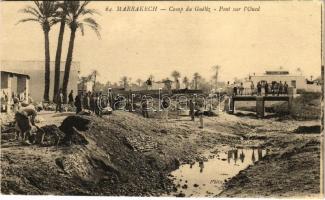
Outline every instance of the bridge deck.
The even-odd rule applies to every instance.
[[[263,98],[263,101],[289,101],[289,96],[250,96],[246,95],[248,96],[233,96],[233,100],[236,101],[256,101],[258,97],[259,98]]]

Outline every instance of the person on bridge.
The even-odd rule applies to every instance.
[[[260,96],[261,94],[262,86],[260,82],[258,82],[257,85],[257,95]]]
[[[239,90],[240,95],[243,95],[244,89],[243,83],[241,81],[240,85]]]
[[[238,89],[236,83],[234,82],[233,86],[234,84],[233,91],[233,95],[236,96],[237,95],[237,91]]]
[[[251,90],[251,95],[254,95],[254,88],[255,90],[254,86],[255,88],[253,81],[252,81],[250,86]]]
[[[282,94],[283,92],[283,85],[281,81],[280,81],[278,89],[278,96]]]
[[[284,84],[283,89],[284,87],[284,94],[287,95],[288,95],[288,85],[285,80]]]
[[[274,97],[275,91],[274,86],[275,88],[275,83],[276,82],[272,81],[271,86],[271,92]]]
[[[267,80],[264,85],[265,95],[266,97],[268,94],[269,90],[269,86],[267,82]]]

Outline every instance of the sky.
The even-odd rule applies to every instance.
[[[94,17],[101,26],[101,39],[97,39],[96,34],[87,28],[83,37],[79,31],[76,38],[73,60],[81,62],[81,74],[84,75],[95,69],[100,73],[98,80],[104,83],[108,81],[117,82],[124,76],[131,77],[134,82],[139,78],[145,81],[151,73],[158,80],[171,76],[173,70],[179,71],[182,75],[191,78],[196,71],[208,80],[213,76],[212,66],[217,65],[222,66],[218,77],[222,81],[233,81],[234,77],[242,78],[254,73],[261,73],[269,69],[277,69],[281,66],[291,72],[300,67],[307,78],[311,75],[315,77],[320,76],[321,56],[321,1],[293,1],[281,2],[277,1],[261,2],[186,2],[91,2],[88,7],[96,9],[102,14]],[[33,5],[33,2],[1,2],[1,55],[1,59],[8,60],[44,60],[44,44],[43,33],[39,24],[31,22],[15,25],[20,20],[28,15],[17,11],[27,5]],[[156,5],[160,8],[195,6],[210,6],[217,9],[221,6],[228,7],[260,6],[260,12],[214,12],[210,13],[198,12],[183,13],[166,11],[152,12],[108,12],[104,10],[108,6],[114,8],[119,5]],[[56,49],[59,25],[53,27],[50,33],[50,46],[51,60],[54,61]],[[62,57],[65,61],[70,32],[66,28]]]

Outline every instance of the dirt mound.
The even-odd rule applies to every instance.
[[[316,125],[312,126],[300,126],[292,132],[297,133],[321,133],[321,126],[319,125]]]
[[[74,116],[69,116],[65,119],[64,120],[59,128],[61,131],[65,133],[65,135],[63,139],[64,142],[70,144],[72,143],[77,144],[88,144],[88,142],[86,138],[82,132],[79,131],[88,131],[91,125],[91,118],[90,116],[78,115],[72,115]]]

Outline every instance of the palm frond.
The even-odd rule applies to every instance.
[[[30,14],[38,18],[41,18],[42,15],[38,12],[40,11],[36,11],[38,10],[32,7],[29,6],[23,9],[20,9],[19,12],[27,14]]]
[[[91,2],[89,1],[84,1],[83,3],[79,8],[76,14],[77,14],[78,17],[85,9],[86,11],[85,7]]]
[[[61,18],[53,18],[49,20],[49,25],[52,26],[60,22],[61,22]]]
[[[89,24],[84,24],[86,25],[92,29],[96,34],[99,39],[101,39],[101,37],[98,27],[93,26]]]
[[[16,25],[20,23],[22,23],[32,21],[40,23],[41,22],[37,19],[33,18],[24,18],[26,19],[22,19],[17,22]]]
[[[81,22],[79,25],[78,23],[78,26],[80,29],[82,36],[84,36],[84,26]]]
[[[94,14],[100,15],[100,13],[95,9],[86,9],[82,10],[80,14],[83,15],[88,15],[86,14],[92,15],[96,15]]]
[[[98,29],[100,29],[100,25],[92,18],[87,18],[83,19],[83,22],[88,24],[88,25],[96,27]]]

